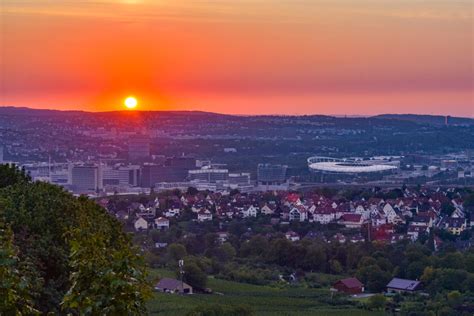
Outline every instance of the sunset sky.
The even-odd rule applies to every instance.
[[[380,113],[411,113],[444,114],[474,117],[474,25],[473,0],[0,0],[1,11],[0,32],[0,105],[102,111],[123,109],[123,99],[130,95],[137,96],[140,110],[198,110],[242,114],[334,114],[365,115]]]

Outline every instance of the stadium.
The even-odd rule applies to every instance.
[[[374,157],[366,159],[356,158],[336,158],[328,157],[314,156],[307,159],[309,169],[314,176],[314,180],[318,182],[332,182],[352,180],[362,181],[381,180],[383,176],[395,172],[399,166],[399,160],[395,159],[392,157]]]

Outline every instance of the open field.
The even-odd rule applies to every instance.
[[[154,293],[154,297],[149,304],[149,311],[151,315],[185,315],[188,311],[197,306],[207,304],[234,305],[248,305],[254,310],[256,315],[268,316],[313,315],[343,316],[344,315],[352,316],[367,315],[383,315],[383,312],[370,312],[347,305],[340,306],[331,304],[329,291],[324,289],[287,288],[281,289],[268,286],[262,286],[240,283],[210,278],[207,285],[215,291],[225,295],[216,295],[196,294],[188,296],[180,296],[172,294],[158,293]],[[153,278],[158,275],[167,276],[174,276],[169,271],[155,270],[152,274]]]

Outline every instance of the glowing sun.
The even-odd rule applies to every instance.
[[[133,96],[129,96],[124,100],[124,104],[126,108],[130,109],[134,109],[136,108],[138,104],[138,100],[134,97]]]

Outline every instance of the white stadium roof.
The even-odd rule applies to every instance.
[[[350,174],[363,173],[368,173],[381,172],[393,170],[397,169],[397,167],[393,165],[383,164],[368,164],[358,163],[336,162],[315,162],[309,164],[309,168],[314,171],[326,172],[335,173],[346,173]]]

